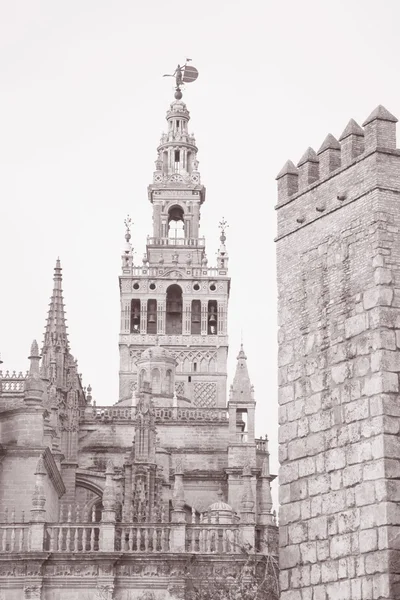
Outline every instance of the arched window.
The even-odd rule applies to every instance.
[[[192,300],[191,313],[191,334],[201,334],[201,300]]]
[[[166,309],[166,335],[182,335],[182,289],[176,284],[172,284],[167,288]]]
[[[155,394],[160,394],[161,392],[161,384],[160,373],[159,369],[155,368],[154,368],[151,373],[151,383],[152,393]]]
[[[166,374],[165,385],[165,392],[168,394],[172,394],[172,372],[171,370],[167,370]]]
[[[149,299],[147,305],[147,334],[157,334],[157,301],[155,300]]]
[[[140,333],[140,300],[134,298],[131,302],[131,333]]]
[[[208,334],[214,335],[217,334],[217,302],[214,300],[210,300],[208,303]]]
[[[139,392],[143,386],[144,382],[146,379],[146,371],[147,370],[143,369],[140,371],[139,378],[139,388],[138,386]]]
[[[175,205],[169,208],[168,215],[168,237],[171,239],[181,239],[185,237],[184,224],[184,210],[179,206]]]

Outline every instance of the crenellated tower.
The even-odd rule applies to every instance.
[[[398,536],[400,517],[398,501],[400,488],[399,396],[400,350],[400,260],[399,243],[400,221],[400,151],[396,146],[396,118],[382,106],[378,106],[360,127],[352,118],[338,140],[329,134],[316,154],[310,147],[296,166],[289,160],[278,176],[278,220],[277,253],[279,307],[279,373],[280,539],[281,599],[306,598],[397,598],[399,594]]]
[[[122,256],[122,273],[120,277],[121,308],[120,355],[120,401],[128,404],[137,386],[137,364],[143,351],[147,348],[158,344],[167,348],[176,359],[175,388],[170,390],[171,399],[174,392],[197,407],[222,407],[226,405],[227,356],[228,349],[227,314],[230,281],[228,275],[228,256],[225,245],[226,221],[221,222],[221,242],[216,266],[209,267],[204,239],[200,234],[200,211],[205,199],[205,188],[201,183],[195,138],[189,131],[189,112],[178,91],[167,113],[167,132],[163,134],[158,148],[153,180],[148,189],[148,196],[153,208],[153,231],[148,238],[142,265],[133,265],[130,224],[127,220],[126,246]]]

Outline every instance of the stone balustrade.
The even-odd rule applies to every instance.
[[[91,552],[99,550],[100,528],[100,523],[86,523],[62,523],[54,525],[46,525],[45,530],[45,538],[44,549],[51,552]]]
[[[170,525],[166,524],[147,524],[135,524],[117,525],[115,539],[115,550],[125,552],[170,552]]]
[[[163,238],[147,237],[147,244],[149,245],[166,246],[205,247],[205,238]]]
[[[191,422],[199,421],[220,422],[228,422],[228,417],[227,410],[223,408],[188,408],[166,407],[164,408],[155,408],[155,419],[157,423],[176,421]],[[135,417],[135,411],[131,407],[99,406],[91,406],[86,408],[80,409],[80,420],[86,422],[100,420],[107,422],[115,420],[125,420],[134,421]]]
[[[24,374],[21,372],[17,373],[15,370],[11,373],[8,371],[0,371],[0,393],[7,394],[7,393],[15,395],[16,394],[22,394],[25,389],[25,380],[28,373]]]
[[[38,552],[43,551],[54,553],[71,553],[80,554],[98,552],[148,553],[174,553],[183,551],[183,545],[173,540],[184,540],[185,551],[202,554],[235,554],[241,552],[241,547],[249,537],[249,527],[254,532],[250,535],[255,541],[255,526],[233,520],[232,523],[205,522],[195,523],[126,523],[104,522],[73,522],[51,523],[38,522],[26,523],[0,523],[0,553]],[[259,544],[252,546],[248,551],[268,553],[269,549],[265,545],[261,548]]]
[[[29,541],[30,531],[30,527],[29,523],[0,523],[0,552],[21,552],[28,551],[30,546]]]
[[[192,524],[186,526],[186,551],[194,553],[215,553],[219,554],[236,553],[240,553],[240,531],[239,526],[235,525],[209,524]]]

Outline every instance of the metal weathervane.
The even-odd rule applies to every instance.
[[[177,68],[173,74],[164,74],[163,77],[175,77],[176,87],[175,98],[179,100],[182,98],[182,94],[181,87],[186,83],[190,83],[196,80],[198,76],[198,70],[194,67],[187,64],[192,59],[187,58],[185,63],[182,67],[178,64]]]

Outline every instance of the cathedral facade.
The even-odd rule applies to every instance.
[[[119,398],[112,406],[96,406],[89,387],[84,389],[66,332],[60,260],[56,262],[52,295],[41,352],[36,341],[31,346],[28,375],[4,372],[0,375],[0,600],[75,600],[131,600],[137,598],[160,600],[187,598],[208,581],[234,578],[238,565],[276,555],[277,531],[271,499],[268,440],[255,437],[255,396],[248,372],[246,355],[242,346],[238,354],[235,376],[227,391],[227,327],[230,284],[224,220],[222,226],[216,266],[208,266],[205,241],[200,235],[200,212],[206,193],[201,181],[195,139],[188,129],[189,111],[178,93],[167,112],[167,133],[162,135],[148,196],[153,208],[153,223],[141,266],[133,263],[129,217],[127,221],[120,279],[121,304]]]

